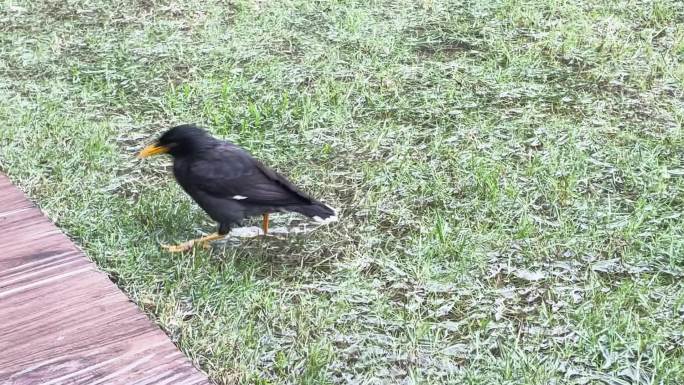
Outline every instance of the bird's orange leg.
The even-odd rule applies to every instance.
[[[223,238],[225,236],[215,233],[196,239],[191,240],[175,245],[162,245],[163,248],[172,253],[188,251],[196,244],[205,245],[206,243],[214,240]]]
[[[265,236],[268,232],[269,224],[269,215],[268,213],[265,213],[263,214],[262,229]]]

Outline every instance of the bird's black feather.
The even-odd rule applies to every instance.
[[[174,175],[179,184],[209,215],[220,224],[220,232],[226,232],[229,226],[247,217],[279,211],[293,211],[321,220],[332,219],[336,212],[328,206],[312,198],[297,188],[283,176],[264,165],[245,150],[231,143],[218,140],[210,136],[204,131],[193,125],[185,125],[172,128],[159,139],[158,144],[170,148],[169,153],[174,156]]]
[[[311,204],[312,199],[297,189],[283,177],[270,170],[246,152],[236,146],[219,142],[216,146],[203,154],[196,155],[192,160],[189,172],[198,188],[218,198],[231,199],[235,196],[242,196],[245,204],[254,204],[284,206],[290,205]]]

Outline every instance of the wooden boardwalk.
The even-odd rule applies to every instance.
[[[162,332],[101,272],[82,253],[79,249],[15,188],[5,176],[0,173],[0,385],[117,384],[127,385],[152,384],[209,384],[206,376],[194,368],[190,362]]]

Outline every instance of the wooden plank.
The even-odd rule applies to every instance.
[[[0,173],[0,196],[2,200],[2,205],[0,205],[0,214],[3,214],[17,210],[26,209],[34,206],[25,196],[12,185],[8,178]]]
[[[4,175],[0,174],[0,352],[0,385],[66,384],[177,385],[209,384],[207,377],[193,366],[160,329],[144,316],[113,283],[84,256],[81,251],[14,187]]]

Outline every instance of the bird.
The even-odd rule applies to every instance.
[[[169,154],[173,159],[173,173],[176,180],[182,188],[218,225],[215,233],[175,245],[163,245],[169,252],[181,252],[189,250],[197,243],[207,246],[208,242],[222,238],[230,232],[231,227],[241,222],[245,218],[261,215],[264,235],[268,234],[269,214],[277,212],[295,212],[309,217],[322,224],[327,224],[337,220],[337,210],[313,198],[299,189],[285,177],[265,165],[246,150],[231,142],[217,139],[210,135],[206,129],[194,124],[182,124],[170,128],[160,136],[154,143],[147,146],[139,152],[138,159],[161,154]]]

